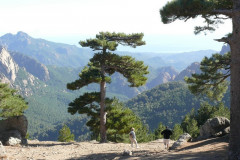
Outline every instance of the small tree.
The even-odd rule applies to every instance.
[[[129,56],[120,56],[116,54],[109,52],[116,50],[119,44],[132,47],[134,48],[138,46],[144,45],[145,43],[142,39],[144,34],[140,33],[135,34],[113,33],[105,32],[101,32],[97,34],[95,39],[88,39],[85,41],[80,41],[80,45],[83,47],[89,47],[95,51],[99,51],[90,60],[89,64],[83,69],[79,75],[80,79],[79,79],[74,82],[67,84],[67,88],[72,90],[76,90],[88,85],[92,83],[99,83],[100,87],[99,97],[96,96],[96,93],[85,93],[91,97],[93,96],[97,99],[91,98],[92,101],[83,101],[80,96],[77,101],[82,104],[80,107],[77,105],[71,105],[68,110],[71,114],[75,114],[76,112],[83,113],[93,112],[90,110],[96,110],[96,106],[95,103],[100,101],[100,134],[101,142],[107,142],[107,137],[106,118],[107,118],[105,101],[106,99],[106,83],[111,83],[111,75],[118,72],[124,76],[128,80],[130,87],[138,87],[145,84],[147,80],[145,76],[148,72],[148,67],[144,65],[142,61],[137,61],[133,58]],[[80,108],[83,107],[84,109]]]
[[[59,130],[59,134],[58,141],[63,142],[67,142],[74,141],[74,134],[71,134],[70,128],[65,124],[64,124],[62,128],[62,129]]]
[[[181,124],[181,126],[183,130],[183,131],[188,133],[193,137],[195,138],[196,137],[199,135],[199,130],[197,121],[195,119],[195,113],[193,108],[192,111],[185,116]]]
[[[5,118],[11,117],[14,116],[18,116],[23,115],[25,109],[26,110],[28,108],[27,104],[21,96],[16,94],[16,90],[9,88],[7,84],[0,83],[0,117]]]
[[[154,132],[155,138],[155,139],[159,139],[163,138],[163,134],[162,136],[161,133],[165,128],[166,130],[166,126],[164,126],[162,122],[160,122],[157,129],[156,128]]]
[[[173,129],[173,133],[171,137],[171,139],[176,140],[178,140],[179,136],[181,136],[183,134],[183,130],[180,124],[175,124]]]
[[[106,124],[108,131],[107,129],[108,139],[115,142],[121,141],[120,142],[124,141],[122,136],[125,134],[128,134],[130,130],[130,128],[134,126],[134,127],[136,130],[140,129],[142,124],[141,123],[140,119],[133,113],[131,109],[124,107],[123,103],[118,102],[117,98],[116,100],[115,98],[113,102],[114,103],[106,108],[108,114],[107,124]]]

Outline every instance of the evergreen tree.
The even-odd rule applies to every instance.
[[[240,28],[240,0],[196,0],[192,1],[188,0],[174,0],[167,3],[160,11],[162,22],[166,24],[173,22],[178,19],[187,21],[188,19],[193,18],[200,16],[205,20],[206,26],[199,26],[195,27],[195,33],[197,34],[203,31],[214,31],[218,24],[222,22],[225,19],[231,19],[233,25],[232,29],[232,33],[227,36],[216,41],[228,43],[231,49],[231,54],[230,71],[231,77],[230,81],[231,85],[231,115],[230,132],[229,155],[229,159],[240,159],[240,129],[239,125],[240,117],[240,87],[239,83],[240,75],[240,63],[239,59],[240,49],[240,36],[239,32]]]
[[[25,109],[26,110],[28,108],[27,104],[21,96],[16,94],[16,90],[9,88],[7,84],[0,83],[0,117],[5,118],[11,117],[14,116],[18,116],[23,115]]]
[[[189,84],[189,88],[192,93],[195,94],[201,94],[205,95],[206,94],[211,100],[215,100],[220,101],[223,97],[223,96],[227,89],[229,84],[228,85],[227,79],[230,75],[230,52],[227,53],[223,55],[217,54],[213,54],[210,58],[206,57],[201,61],[200,68],[202,72],[203,73],[197,74],[192,74],[192,77],[185,77],[185,81]]]
[[[180,139],[179,138],[179,135],[180,137],[183,133],[183,130],[180,124],[175,124],[173,129],[173,133],[171,137],[171,139],[176,140]]]
[[[71,134],[70,128],[65,124],[64,124],[62,128],[62,129],[59,130],[59,134],[58,141],[63,142],[67,142],[74,141],[74,134]]]
[[[195,119],[195,112],[193,108],[192,111],[185,116],[181,124],[181,126],[184,132],[188,133],[194,138],[196,138],[199,134],[199,130],[197,121]]]
[[[147,126],[141,123],[140,128],[139,128],[135,130],[137,132],[135,132],[137,136],[137,141],[140,142],[148,142],[154,140],[154,136],[153,134],[149,132],[149,130]]]
[[[160,122],[157,129],[155,129],[154,133],[155,137],[153,138],[158,139],[159,139],[163,138],[163,134],[162,136],[161,133],[166,127],[167,126],[164,126],[162,122]]]
[[[123,104],[123,103],[118,102],[117,98],[116,100],[115,98],[113,102],[110,106],[107,107],[107,115],[108,117],[106,125],[108,130],[107,129],[108,140],[116,142],[122,142],[123,140],[123,136],[124,134],[128,134],[130,132],[130,128],[134,127],[137,130],[141,128],[142,124],[141,125],[141,121],[129,108],[125,108]]]
[[[197,121],[198,125],[199,126],[203,125],[208,119],[216,117],[221,116],[225,117],[229,119],[230,117],[230,112],[228,108],[224,106],[224,104],[222,102],[218,104],[215,106],[210,105],[208,102],[203,102],[205,103],[202,103],[200,108],[198,109],[196,114],[194,115],[196,116],[194,116]]]
[[[106,95],[106,83],[111,83],[111,78],[110,76],[116,72],[118,72],[123,75],[127,79],[130,84],[130,87],[137,87],[145,84],[147,79],[145,76],[148,72],[147,69],[148,67],[144,65],[142,61],[137,61],[133,58],[129,56],[120,56],[109,51],[116,51],[118,45],[120,44],[125,46],[129,46],[134,48],[146,44],[142,41],[143,35],[142,33],[138,34],[131,34],[117,33],[101,32],[93,39],[88,39],[85,41],[80,41],[80,45],[83,47],[89,47],[95,51],[99,51],[91,58],[89,64],[83,69],[79,75],[80,79],[79,79],[74,82],[67,84],[67,88],[72,90],[76,90],[82,88],[87,85],[93,83],[98,83],[100,86],[100,96],[96,98],[96,93],[92,94],[98,101],[100,97],[100,136],[101,142],[106,142],[107,138],[106,117],[106,107],[105,103]],[[86,113],[92,109],[89,108],[96,108],[94,104],[94,99],[90,102],[82,100],[78,98],[78,101],[82,101],[79,103],[85,103],[84,109]],[[81,113],[82,104],[80,108],[78,105],[71,105],[68,110],[71,114],[75,114],[77,112]],[[91,97],[92,93],[85,93]]]

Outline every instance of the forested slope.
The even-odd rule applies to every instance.
[[[144,92],[132,99],[127,102],[126,105],[139,115],[146,124],[148,124],[151,130],[155,129],[160,121],[167,125],[172,126],[176,123],[179,123],[186,114],[193,108],[199,109],[200,105],[200,101],[201,102],[200,98],[195,96],[191,94],[187,87],[187,84],[183,82],[171,82],[169,83],[162,84],[148,91]]]

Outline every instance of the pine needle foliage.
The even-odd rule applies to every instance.
[[[59,130],[59,134],[58,141],[63,142],[69,142],[74,141],[74,134],[72,134],[69,127],[65,124],[64,124],[62,128]]]
[[[185,77],[185,81],[189,84],[189,88],[192,93],[197,95],[201,94],[203,95],[207,95],[211,100],[215,100],[220,101],[223,97],[227,90],[229,83],[227,80],[230,76],[230,60],[231,62],[230,52],[227,53],[223,55],[219,54],[214,54],[209,58],[205,57],[201,62],[200,67],[202,73],[198,74],[192,74],[192,77]]]
[[[6,84],[0,83],[0,117],[5,118],[13,117],[14,116],[19,116],[24,114],[24,109],[25,111],[28,107],[27,104],[21,96],[16,94],[17,91],[13,89],[9,88],[8,84]]]

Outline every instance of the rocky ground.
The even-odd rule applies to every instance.
[[[87,142],[76,142],[66,143],[47,141],[42,141],[32,140],[28,142],[30,144],[27,146],[4,146],[5,151],[9,160],[44,160],[42,159],[51,160],[78,160],[82,159],[103,160],[112,160],[125,159],[129,160],[162,159],[170,159],[174,160],[179,159],[197,159],[202,160],[206,159],[211,160],[218,160],[227,159],[228,141],[226,138],[222,137],[223,138],[216,138],[195,142],[189,142],[184,145],[178,150],[171,150],[169,151],[164,148],[162,139],[161,139],[147,143],[139,143],[140,148],[131,148],[130,144],[118,143],[107,143],[101,144],[95,141]],[[124,150],[127,151],[132,151],[132,155],[130,156],[123,155]]]

